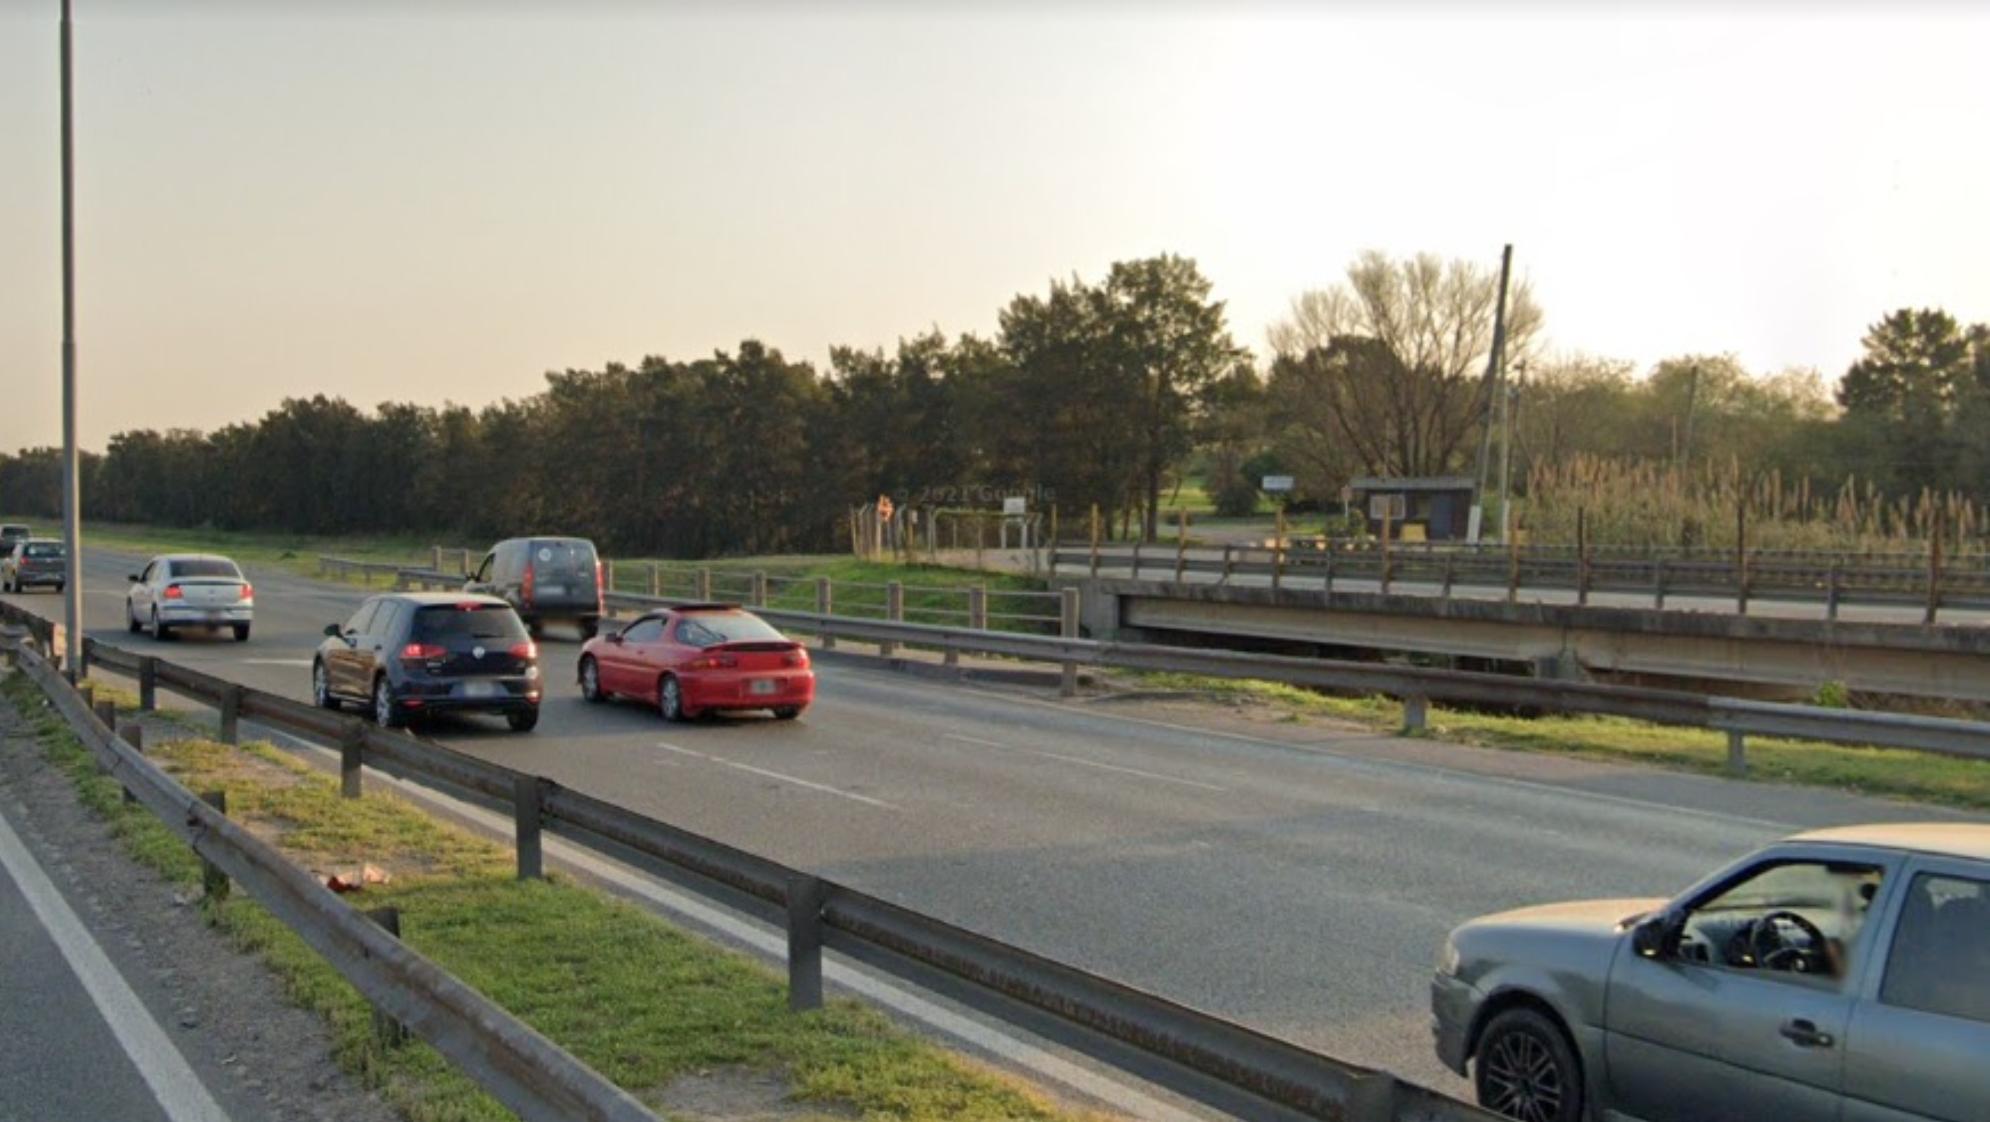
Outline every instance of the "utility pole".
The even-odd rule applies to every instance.
[[[66,639],[63,668],[74,677],[81,677],[83,638],[79,459],[76,417],[77,409],[75,311],[74,195],[72,97],[72,39],[71,0],[62,0],[60,34],[60,146],[61,150],[63,331],[62,346],[63,388],[63,533],[66,552],[64,586]]]
[[[1502,399],[1501,417],[1502,425],[1499,495],[1500,541],[1506,543],[1511,541],[1510,492],[1511,447],[1519,403],[1520,385],[1506,386]],[[1524,362],[1519,369],[1524,380],[1526,368]]]
[[[1475,543],[1480,540],[1483,516],[1483,495],[1489,481],[1491,440],[1493,429],[1493,411],[1497,403],[1495,396],[1500,390],[1505,330],[1505,313],[1513,247],[1509,242],[1503,249],[1493,339],[1483,386],[1484,410],[1484,428],[1472,501],[1468,521],[1468,541]]]

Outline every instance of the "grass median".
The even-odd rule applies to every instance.
[[[1728,744],[1724,732],[1669,726],[1609,716],[1515,716],[1430,706],[1425,738],[1481,747],[1557,754],[1725,776]],[[1753,737],[1746,742],[1750,779],[1810,786],[1972,809],[1990,809],[1990,762],[1896,749]],[[1391,733],[1401,728],[1402,706],[1389,698],[1331,696],[1300,687],[1261,681],[1219,679],[1172,673],[1115,674],[1118,681],[1141,688],[1180,691],[1208,699],[1264,707],[1286,720],[1333,719]]]
[[[515,880],[510,852],[388,794],[345,801],[333,780],[269,745],[229,746],[197,738],[161,739],[147,753],[193,791],[226,790],[230,815],[307,869],[322,874],[373,864],[392,878],[349,899],[361,907],[397,906],[406,942],[668,1116],[682,1076],[696,1078],[698,1100],[683,1110],[698,1118],[1055,1120],[1091,1117],[1065,1109],[1020,1082],[979,1067],[902,1031],[876,1012],[846,1000],[803,1015],[787,1011],[784,980],[752,960],[684,933],[637,907],[558,876],[532,883]],[[370,1007],[334,970],[265,910],[240,894],[202,907],[210,920],[277,971],[294,1000],[328,1018],[341,1064],[359,1074],[413,1122],[471,1122],[512,1117],[424,1044],[384,1049],[375,1039]],[[200,865],[190,851],[145,810],[123,803],[121,792],[21,674],[13,674],[0,689],[33,722],[43,749],[135,858],[190,894],[199,892]]]

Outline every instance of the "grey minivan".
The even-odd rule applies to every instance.
[[[1537,1122],[1791,1122],[1975,1122],[1990,1117],[1990,826],[1946,823],[1866,826],[1803,833],[1742,859],[1671,900],[1608,900],[1530,908],[1470,921],[1447,939],[1433,984],[1433,1026],[1438,1054],[1449,1067],[1473,1079],[1481,1105],[1503,1116]]]
[[[509,602],[537,638],[545,621],[571,621],[578,626],[584,639],[595,636],[603,612],[601,566],[593,543],[583,538],[546,536],[508,539],[493,546],[464,586],[466,591],[495,595]]]

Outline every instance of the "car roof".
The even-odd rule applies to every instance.
[[[381,599],[410,603],[420,606],[448,606],[466,603],[494,606],[509,606],[508,602],[499,597],[477,593],[424,591],[420,592],[404,592],[381,594]]]
[[[1990,825],[1967,823],[1946,823],[1925,822],[1859,825],[1809,831],[1787,839],[1793,842],[1859,846],[1983,860],[1990,860]]]
[[[233,559],[223,555],[211,553],[172,553],[157,556],[152,560],[171,562],[199,560],[225,561],[234,564]]]

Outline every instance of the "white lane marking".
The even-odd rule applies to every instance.
[[[1205,783],[1087,759],[1039,750],[1030,750],[1033,755],[1083,766],[1211,791],[1226,794],[1227,788]]]
[[[261,665],[295,667],[309,667],[313,664],[313,660],[300,658],[245,658],[236,661],[248,665]]]
[[[1153,1096],[1107,1074],[1084,1067],[1014,1035],[955,1012],[885,979],[825,954],[824,978],[840,987],[947,1036],[983,1050],[1048,1080],[1110,1105],[1133,1117],[1161,1122],[1205,1122],[1207,1117]],[[722,934],[777,962],[786,960],[786,934],[727,911],[692,894],[668,886],[643,873],[600,856],[550,834],[544,840],[548,856],[645,899],[666,914]],[[509,818],[426,787],[368,769],[367,782],[382,782],[419,802],[426,801],[474,821],[498,835],[507,835],[514,827]],[[327,761],[338,759],[337,751],[273,730],[267,730],[271,739],[309,752]],[[658,745],[671,750],[698,755],[672,745]]]
[[[848,799],[883,809],[897,811],[902,809],[894,804],[842,789],[731,760],[694,751],[666,743],[658,742],[657,747],[678,754],[699,759],[828,794]]]
[[[1003,743],[955,733],[942,733],[942,739],[952,740],[992,748],[1005,748],[1010,747]]]
[[[129,1057],[171,1122],[229,1122],[226,1115],[42,870],[4,818],[0,816],[0,860],[103,1017],[125,1054]]]

